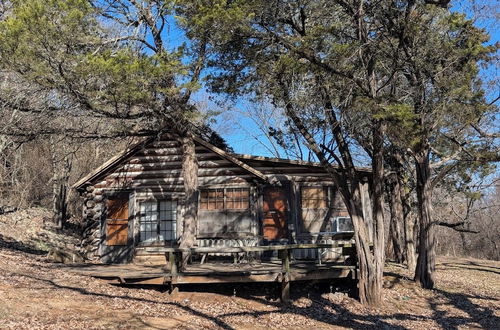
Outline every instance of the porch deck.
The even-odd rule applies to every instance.
[[[339,242],[332,244],[300,244],[267,246],[220,248],[193,248],[187,249],[162,247],[146,249],[150,252],[164,253],[166,258],[164,266],[128,264],[89,264],[70,266],[72,271],[80,274],[104,279],[117,284],[146,284],[169,285],[175,291],[179,285],[188,284],[266,282],[282,283],[282,300],[289,300],[289,282],[299,281],[335,279],[341,278],[350,279],[357,279],[357,270],[356,266],[335,262],[322,262],[321,259],[315,261],[293,260],[293,250],[300,249],[317,249],[342,248],[343,253],[353,258],[354,246],[350,243]],[[200,254],[215,253],[259,253],[277,251],[281,260],[256,261],[240,263],[209,263],[189,264],[184,270],[179,270],[178,266],[182,253]]]
[[[85,264],[69,266],[71,271],[83,275],[104,279],[117,284],[154,284],[165,285],[170,284],[218,283],[231,282],[235,283],[254,282],[280,282],[283,278],[283,272],[281,262],[277,261],[269,261],[250,264],[216,263],[196,264],[189,265],[186,270],[173,274],[163,266],[155,265],[120,264]],[[356,278],[356,267],[352,266],[334,263],[323,263],[319,265],[314,262],[291,262],[289,273],[289,281],[312,280],[339,278]]]

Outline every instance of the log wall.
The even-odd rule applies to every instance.
[[[138,217],[138,203],[143,200],[160,199],[169,199],[177,201],[178,208],[177,217],[178,238],[181,234],[184,191],[182,175],[182,151],[180,143],[174,136],[165,136],[162,140],[152,142],[137,151],[89,184],[82,193],[84,200],[83,216],[85,227],[82,249],[88,259],[95,260],[106,255],[104,262],[131,261],[133,247],[139,242],[139,222],[135,221]],[[253,174],[197,142],[196,147],[196,156],[199,166],[199,188],[230,187],[249,187],[252,192],[252,202],[248,215],[251,228],[251,235],[248,231],[241,237],[198,237],[197,242],[199,246],[221,246],[225,247],[262,244],[260,223],[262,202],[262,189],[267,184]],[[326,172],[319,166],[297,162],[280,161],[248,156],[236,156],[239,160],[270,177],[287,187],[289,208],[288,220],[289,238],[284,243],[309,243],[330,242],[329,238],[322,234],[302,233],[300,229],[301,214],[300,209],[300,190],[302,186],[328,186],[334,191],[334,184]],[[130,247],[106,247],[105,235],[106,208],[105,203],[106,197],[120,191],[130,191],[130,204],[129,227]],[[331,217],[348,215],[342,200],[331,200],[333,211]],[[300,250],[301,255],[296,257],[317,258],[312,251]],[[217,221],[217,217],[213,217],[212,221]],[[367,206],[366,213],[371,212]],[[369,196],[365,199],[369,204]]]

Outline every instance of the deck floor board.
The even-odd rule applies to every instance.
[[[201,283],[222,282],[238,282],[253,281],[260,278],[264,281],[269,281],[276,278],[282,274],[282,267],[280,262],[261,262],[259,263],[242,263],[238,264],[228,263],[219,263],[191,264],[184,271],[177,273],[178,279],[189,279],[190,283],[196,282]],[[168,281],[172,278],[172,274],[164,266],[156,265],[122,264],[82,264],[67,266],[71,271],[83,275],[106,279],[118,279],[122,281],[137,281],[155,278],[164,278]],[[340,278],[347,277],[352,277],[356,267],[338,264],[325,264],[319,265],[315,263],[307,262],[295,262],[290,264],[290,270],[291,280],[312,279],[318,279],[326,277]]]

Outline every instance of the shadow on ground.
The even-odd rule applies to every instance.
[[[240,285],[218,285],[202,288],[198,286],[184,286],[181,291],[192,292],[210,292],[230,296],[235,296],[269,306],[276,307],[272,310],[251,310],[239,312],[231,312],[218,315],[209,315],[189,306],[189,303],[182,303],[174,301],[159,302],[154,300],[133,297],[124,295],[95,292],[81,287],[59,284],[49,279],[45,279],[23,274],[12,274],[12,276],[24,276],[36,281],[41,281],[59,289],[73,290],[81,294],[122,300],[125,307],[131,301],[168,305],[177,307],[194,316],[200,317],[213,322],[216,326],[226,329],[233,329],[226,319],[232,316],[248,316],[256,318],[270,314],[295,314],[327,324],[342,326],[357,329],[377,328],[382,329],[404,329],[406,328],[392,323],[396,321],[427,321],[429,317],[407,313],[395,313],[383,315],[375,312],[367,313],[354,313],[341,304],[325,298],[325,293],[336,292],[347,292],[348,288],[336,282],[314,283],[295,283],[292,287],[292,298],[296,300],[306,296],[311,303],[306,306],[300,306],[296,304],[281,304],[277,299],[277,286],[255,283]],[[493,309],[482,307],[474,303],[472,299],[484,299],[495,303],[498,299],[459,293],[452,293],[441,290],[434,290],[438,294],[428,302],[433,312],[432,318],[444,329],[457,329],[464,326],[477,326],[487,329],[492,329],[500,323],[500,319],[494,315]],[[443,308],[447,305],[452,306],[463,312],[466,316],[449,315]],[[399,280],[397,274],[389,273]],[[159,290],[156,288],[148,287],[152,290]],[[147,324],[145,320],[140,321]]]
[[[211,292],[228,296],[234,296],[267,306],[273,306],[273,309],[254,310],[250,308],[244,311],[223,313],[218,315],[210,315],[190,306],[188,302],[180,302],[168,299],[162,302],[120,294],[118,290],[116,294],[96,292],[79,286],[58,284],[53,280],[20,273],[10,273],[9,276],[19,276],[45,283],[55,288],[75,291],[83,295],[108,298],[120,301],[125,306],[132,301],[173,306],[183,310],[190,315],[208,320],[216,326],[226,329],[233,329],[235,325],[229,324],[229,319],[233,316],[248,316],[255,318],[271,314],[295,314],[327,324],[348,327],[354,329],[407,329],[401,325],[393,324],[400,321],[428,322],[428,316],[411,313],[392,313],[382,314],[375,310],[364,311],[360,306],[355,313],[342,304],[330,299],[325,294],[338,292],[353,295],[352,283],[348,284],[339,281],[331,282],[304,282],[292,283],[291,290],[293,300],[297,301],[303,298],[308,298],[309,304],[282,304],[277,300],[279,290],[276,284],[253,283],[242,285],[229,284],[200,287],[194,285],[182,287],[182,291],[191,292]],[[495,315],[495,308],[500,300],[491,297],[462,293],[451,292],[441,289],[436,289],[431,297],[426,300],[432,311],[432,319],[441,327],[445,329],[457,329],[465,327],[480,327],[486,329],[495,329],[500,323],[500,318]],[[8,239],[0,234],[0,247],[40,255],[45,252]],[[471,263],[457,263],[439,264],[443,267],[457,267],[462,266],[468,269],[493,272],[497,273],[493,267]],[[407,278],[396,273],[386,272],[386,287],[392,288],[402,282],[408,282]],[[153,290],[167,291],[165,287],[156,288],[141,286]],[[478,299],[486,302],[487,307],[476,304]],[[139,321],[151,327],[146,321],[138,317]],[[69,267],[58,265],[51,265],[48,267]],[[450,314],[450,308],[456,310]]]
[[[36,255],[43,255],[47,254],[47,251],[42,250],[32,246],[5,236],[1,234],[0,235],[0,247],[3,248],[10,250],[23,252]]]

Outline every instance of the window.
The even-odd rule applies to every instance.
[[[200,199],[197,232],[198,237],[240,237],[237,235],[249,235],[254,228],[254,224],[250,207],[250,188],[241,188],[231,187],[229,188],[222,188],[202,189],[200,192]]]
[[[353,227],[351,218],[346,216],[340,216],[346,214],[345,206],[338,191],[331,187],[326,186],[322,187],[302,187],[301,192],[302,220],[301,233],[346,233],[353,232]]]
[[[128,241],[128,205],[129,199],[128,194],[127,196],[111,197],[107,200],[106,205],[107,209],[106,226],[106,245],[111,246],[127,245]]]
[[[215,189],[205,189],[200,191],[200,210],[222,210],[229,209],[240,210],[244,210],[249,208],[249,200],[250,190],[247,188],[219,188]]]
[[[327,208],[328,206],[328,200],[327,187],[302,187],[301,195],[302,197],[302,208],[312,208],[310,209]]]
[[[163,200],[161,201],[145,201],[140,203],[140,242],[172,241],[176,239],[176,221],[177,205],[176,201]]]
[[[328,191],[329,187],[325,186],[307,187],[301,187],[301,208],[302,206],[301,215],[302,221],[301,232],[305,233],[309,233],[332,232],[332,223],[330,219],[329,196]]]
[[[354,230],[352,222],[352,219],[349,217],[336,217],[333,221],[333,227],[335,232],[353,232]]]

